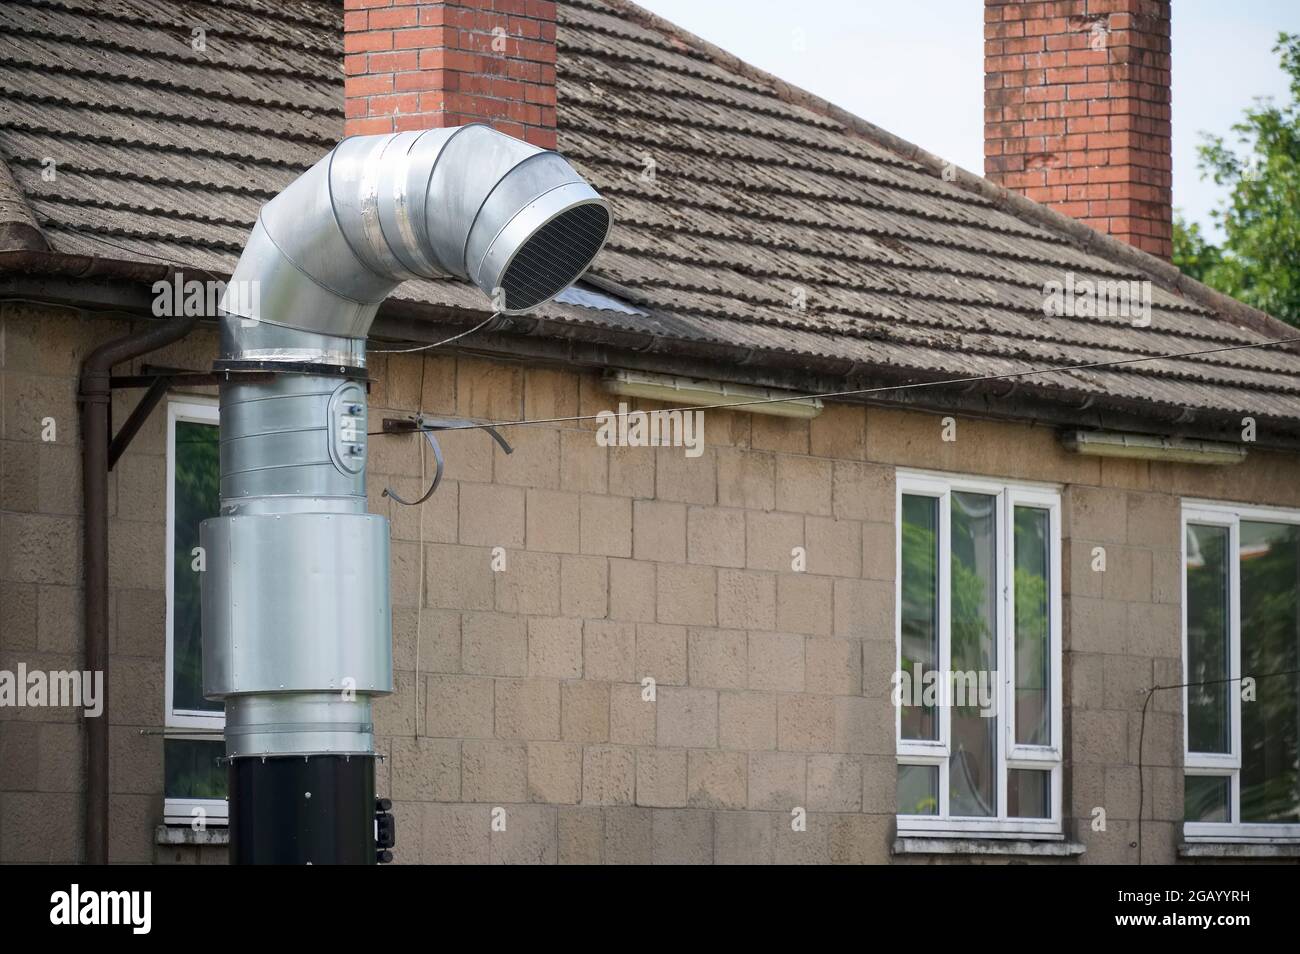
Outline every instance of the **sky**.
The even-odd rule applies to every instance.
[[[750,0],[636,0],[642,6],[775,75],[971,171],[983,174],[983,6],[982,0]],[[1270,95],[1284,103],[1288,96],[1286,78],[1272,49],[1279,31],[1300,32],[1300,0],[1174,0],[1172,17],[1173,197],[1174,207],[1215,236],[1208,213],[1222,202],[1226,192],[1198,174],[1196,148],[1204,131],[1231,137],[1230,127],[1257,96]]]

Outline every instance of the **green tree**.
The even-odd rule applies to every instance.
[[[1223,254],[1221,250],[1204,237],[1199,224],[1194,222],[1189,223],[1179,214],[1175,214],[1173,230],[1173,261],[1184,273],[1197,280],[1207,284],[1214,284],[1209,277],[1212,270],[1223,262]]]
[[[1300,325],[1300,34],[1281,34],[1274,50],[1289,78],[1290,102],[1280,107],[1268,98],[1260,98],[1232,128],[1240,153],[1228,145],[1223,137],[1207,135],[1198,149],[1200,173],[1230,191],[1225,205],[1210,214],[1226,235],[1221,249],[1206,240],[1197,226],[1177,217],[1174,224],[1174,263],[1185,273],[1233,297],[1291,323]]]

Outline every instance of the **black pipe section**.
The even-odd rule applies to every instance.
[[[79,382],[80,424],[82,447],[84,543],[83,559],[85,631],[85,669],[103,673],[104,703],[100,717],[86,720],[86,779],[84,859],[87,864],[107,864],[109,827],[108,814],[108,700],[111,694],[108,646],[108,506],[107,497],[110,437],[111,367],[149,353],[186,337],[198,323],[199,317],[169,320],[99,346],[82,363]]]
[[[234,865],[257,864],[375,864],[377,860],[374,756],[313,755],[260,758],[237,758],[229,760],[230,863]]]

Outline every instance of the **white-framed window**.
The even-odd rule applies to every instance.
[[[190,825],[201,812],[206,823],[221,825],[227,823],[226,772],[220,759],[224,754],[224,714],[222,704],[202,698],[202,673],[199,548],[199,523],[219,513],[219,419],[216,401],[188,396],[167,403],[166,540],[166,661],[164,767],[165,823]]]
[[[1060,838],[1062,787],[1060,494],[1056,487],[901,471],[897,475],[896,708],[898,828],[900,834]]]
[[[1183,567],[1184,837],[1190,840],[1233,841],[1300,840],[1300,649],[1300,511],[1185,500],[1183,508]]]

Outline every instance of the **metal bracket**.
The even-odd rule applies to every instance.
[[[112,407],[110,402],[108,417],[109,439],[108,470],[112,471],[117,461],[153,411],[172,387],[201,387],[218,386],[236,376],[242,380],[254,382],[269,380],[276,374],[285,372],[334,374],[348,377],[363,383],[369,393],[371,382],[364,369],[336,368],[332,366],[281,365],[275,362],[219,362],[214,362],[214,371],[204,372],[145,364],[139,375],[115,375],[110,377],[110,388],[115,390],[146,388],[146,392],[117,433],[113,434]]]
[[[376,799],[375,807],[376,859],[379,864],[390,863],[393,857],[391,849],[395,847],[396,835],[395,818],[391,812],[392,806],[391,799],[381,797]]]
[[[389,487],[385,488],[382,495],[391,498],[398,503],[407,506],[418,506],[427,501],[439,486],[444,472],[444,458],[439,444],[435,436],[436,431],[449,430],[482,429],[494,439],[506,454],[512,454],[514,450],[494,427],[486,425],[477,425],[464,419],[435,419],[418,415],[411,418],[385,418],[382,423],[382,434],[420,433],[426,438],[433,452],[436,464],[435,473],[431,485],[418,499],[410,501],[404,499]]]
[[[146,392],[123,424],[117,435],[113,435],[112,410],[110,401],[108,417],[109,439],[108,470],[112,471],[118,460],[155,408],[160,404],[170,387],[177,385],[199,386],[219,384],[222,378],[217,374],[145,365],[141,375],[111,376],[110,389],[147,388]]]
[[[213,364],[214,370],[220,372],[253,373],[272,373],[277,374],[288,373],[325,376],[336,376],[367,382],[371,380],[365,366],[343,365],[310,362],[228,359],[218,359]]]

